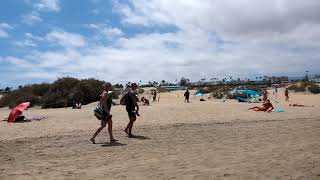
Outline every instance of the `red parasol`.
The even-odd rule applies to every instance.
[[[30,106],[30,102],[25,102],[23,103],[22,103],[18,105],[14,108],[12,109],[11,113],[10,113],[8,118],[8,122],[14,122],[16,118],[20,116],[24,110],[28,109],[26,108]]]

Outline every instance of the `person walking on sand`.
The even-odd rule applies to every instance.
[[[156,97],[157,97],[157,93],[155,89],[153,92],[153,102],[157,102]]]
[[[189,98],[190,94],[189,90],[185,90],[187,91],[184,93],[185,98],[184,102],[188,102],[189,104]]]
[[[103,90],[100,96],[100,98],[99,105],[103,112],[100,126],[96,131],[93,136],[90,140],[94,145],[95,143],[95,139],[96,137],[106,126],[108,123],[108,130],[110,138],[110,142],[115,142],[119,140],[114,139],[112,131],[112,116],[110,113],[112,103],[112,99],[110,95],[109,97],[108,91],[111,90],[112,85],[110,84],[112,83],[107,83],[103,85]]]
[[[285,94],[286,100],[284,100],[288,102],[289,100],[289,92],[287,87],[285,90]]]
[[[126,110],[128,114],[129,118],[129,122],[124,130],[124,131],[128,136],[129,138],[133,137],[132,131],[133,125],[137,118],[136,116],[140,114],[138,113],[139,109],[139,106],[137,102],[137,98],[135,92],[135,91],[138,87],[136,83],[132,83],[131,86],[130,90],[128,91],[126,97],[127,95],[126,102]]]

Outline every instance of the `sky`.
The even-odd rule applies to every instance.
[[[307,70],[311,74],[320,74],[320,0],[314,0],[200,0],[59,0],[1,0],[0,10],[0,87],[24,85],[33,83],[52,82],[58,78],[68,76],[79,78],[94,78],[114,83],[159,81],[163,80],[172,82],[183,77],[196,81],[203,79],[231,77],[244,79],[272,75],[303,76]]]

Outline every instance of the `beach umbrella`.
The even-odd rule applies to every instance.
[[[196,93],[195,96],[198,97],[203,97],[205,95],[202,93]]]
[[[20,116],[24,110],[28,109],[26,108],[30,106],[30,102],[25,102],[23,103],[22,103],[13,108],[9,115],[8,120],[6,121],[10,122],[14,122],[16,118]]]
[[[259,93],[255,91],[249,90],[237,90],[233,92],[238,93],[246,93],[247,95],[256,96],[260,96],[260,93]]]

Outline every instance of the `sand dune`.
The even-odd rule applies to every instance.
[[[279,104],[274,103],[275,107],[283,109],[284,113],[257,113],[246,110],[253,104],[241,103],[230,100],[223,102],[219,100],[208,100],[200,103],[199,98],[191,97],[191,103],[183,103],[183,91],[171,93],[160,93],[160,102],[141,107],[141,116],[135,124],[134,134],[139,136],[129,140],[122,131],[128,121],[123,105],[113,107],[115,137],[120,140],[118,144],[112,145],[107,142],[109,138],[105,129],[97,138],[98,144],[92,145],[88,140],[97,127],[99,122],[93,115],[94,103],[84,106],[82,110],[64,109],[49,109],[31,108],[23,114],[28,117],[35,116],[48,116],[47,120],[11,124],[0,122],[0,179],[320,179],[320,95],[303,94],[299,93],[291,94],[291,101],[316,106],[312,108],[289,107],[284,101],[283,92],[279,91]],[[10,110],[3,107],[0,111],[0,119],[6,118]]]

